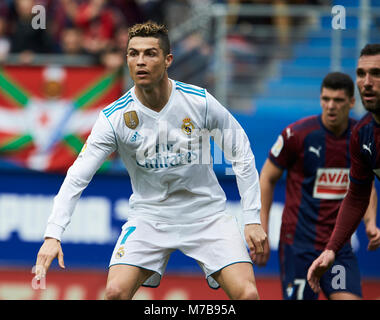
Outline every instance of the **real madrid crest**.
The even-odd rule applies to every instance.
[[[136,111],[129,111],[125,113],[124,114],[124,121],[127,127],[134,129],[138,126],[139,122],[139,120]]]
[[[115,258],[118,259],[124,256],[125,252],[124,248],[122,245],[117,251],[115,255]]]
[[[183,122],[183,123],[181,127],[182,130],[185,134],[190,135],[195,128],[190,118],[186,118],[182,120]]]

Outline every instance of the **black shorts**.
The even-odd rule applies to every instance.
[[[318,294],[314,293],[307,282],[307,273],[308,269],[314,260],[320,255],[322,251],[306,249],[287,244],[279,243],[279,250],[280,269],[283,297],[286,300],[314,300],[318,299]],[[321,289],[327,298],[333,293],[338,292],[348,292],[356,295],[362,297],[360,273],[357,260],[350,244],[346,244],[337,254],[333,265],[321,278],[320,283]]]

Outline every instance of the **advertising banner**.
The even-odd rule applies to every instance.
[[[132,191],[128,175],[104,174],[95,175],[89,186],[85,189],[74,212],[71,223],[63,234],[62,244],[65,255],[65,264],[71,268],[84,268],[106,270],[116,241],[127,218],[129,206],[128,201]],[[48,217],[51,212],[54,197],[58,191],[64,179],[64,175],[41,173],[30,171],[8,171],[0,171],[0,266],[15,265],[32,267],[35,263],[36,255],[41,244]],[[280,181],[275,193],[269,221],[269,233],[270,247],[272,251],[267,266],[262,268],[255,267],[255,273],[266,275],[279,274],[278,257],[278,244],[284,198],[284,181]],[[367,247],[368,242],[362,222],[352,238],[352,245],[359,259],[359,265],[363,277],[380,277],[380,250],[368,252]],[[241,211],[238,192],[235,180],[233,176],[218,179],[228,198],[227,211],[241,222]],[[176,251],[172,255],[167,267],[167,272],[201,272],[200,268],[195,261]]]

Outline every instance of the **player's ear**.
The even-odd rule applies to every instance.
[[[352,98],[351,96],[350,103],[350,109],[354,108],[356,100],[354,96]]]
[[[173,55],[170,53],[166,55],[165,59],[165,63],[166,69],[168,69],[172,63],[173,59]]]

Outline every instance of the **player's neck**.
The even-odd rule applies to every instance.
[[[135,93],[137,97],[142,104],[148,108],[153,110],[157,112],[161,111],[167,103],[170,97],[172,88],[172,83],[166,76],[156,85],[148,88],[144,87],[136,86],[135,89]]]
[[[380,114],[378,114],[372,113],[372,115],[376,123],[380,125]]]
[[[339,137],[347,130],[349,124],[348,119],[345,123],[338,126],[332,126],[322,121],[326,129],[330,131],[334,136]]]

